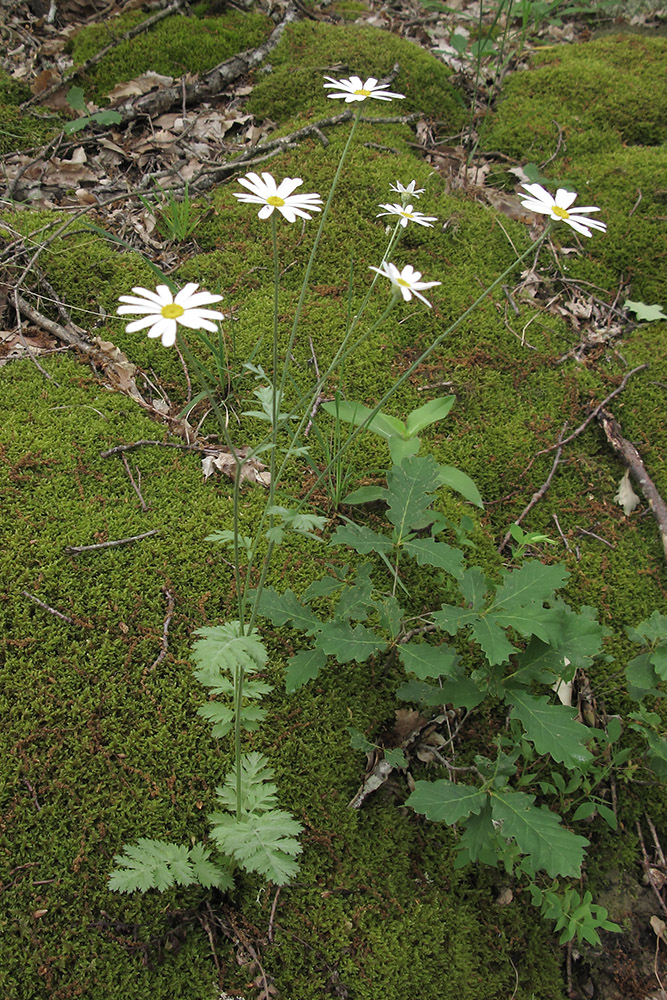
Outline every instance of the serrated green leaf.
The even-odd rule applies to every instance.
[[[480,861],[497,868],[498,856],[496,848],[497,836],[493,825],[491,807],[487,796],[487,800],[482,809],[476,814],[472,814],[468,819],[458,841],[458,856],[455,862],[455,868],[459,868],[468,863]]]
[[[408,766],[408,762],[402,749],[400,748],[395,748],[391,749],[383,749],[384,757],[388,764],[393,768],[404,768]]]
[[[72,134],[81,130],[88,126],[91,120],[89,116],[85,115],[73,121],[67,122],[63,127],[63,131],[67,134]]]
[[[316,644],[326,655],[334,655],[340,664],[352,661],[363,663],[367,659],[386,648],[387,643],[369,629],[359,623],[353,629],[348,621],[335,621],[324,624],[320,633],[317,637]]]
[[[445,543],[435,541],[433,538],[413,538],[403,542],[403,551],[415,558],[420,566],[427,565],[442,569],[459,579],[463,572],[463,555],[460,550]]]
[[[560,817],[544,806],[538,807],[534,806],[535,797],[522,792],[505,790],[492,794],[492,814],[495,821],[502,824],[502,837],[513,838],[522,853],[528,856],[535,869],[543,869],[552,877],[579,877],[585,849],[589,844],[588,840],[569,831],[562,826]]]
[[[198,884],[206,888],[215,887],[227,891],[233,889],[234,882],[230,872],[219,863],[209,861],[211,853],[210,849],[205,848],[203,844],[197,842],[190,850],[190,858],[193,874]]]
[[[370,577],[371,567],[367,562],[360,566],[354,579],[343,590],[335,609],[335,618],[340,619],[365,620],[372,607],[371,596],[373,585]]]
[[[445,418],[450,411],[456,399],[455,395],[450,395],[432,400],[411,412],[408,416],[405,424],[407,436],[411,437],[419,433],[427,427],[436,422]]]
[[[575,721],[576,710],[567,706],[550,704],[546,696],[536,697],[522,690],[513,690],[508,693],[508,699],[512,704],[511,717],[519,720],[524,728],[527,739],[533,743],[538,754],[547,754],[570,769],[579,768],[593,758],[584,743],[591,738],[591,732],[587,727]]]
[[[322,531],[329,521],[326,517],[315,515],[297,510],[293,510],[277,505],[273,505],[267,508],[267,513],[279,519],[284,528],[313,539],[320,540],[320,536],[315,534],[315,530]]]
[[[660,691],[656,686],[659,680],[648,653],[641,653],[628,662],[625,672],[629,696],[638,701],[649,695],[656,697],[660,695]]]
[[[234,710],[214,700],[205,704],[198,709],[197,714],[213,723],[212,734],[215,738],[223,738],[234,728]],[[256,731],[266,716],[266,710],[254,705],[243,705],[240,712],[240,723],[242,728],[247,731]]]
[[[389,594],[373,600],[373,605],[377,611],[380,627],[386,630],[390,635],[393,640],[399,635],[404,615],[401,607],[397,599],[393,595]]]
[[[195,635],[199,637],[193,646],[192,657],[198,665],[195,675],[204,686],[214,687],[219,683],[221,671],[228,671],[232,674],[241,667],[246,673],[253,673],[264,667],[268,658],[268,654],[256,630],[246,636],[237,620],[220,625],[196,630]]]
[[[388,495],[387,500],[389,507],[386,518],[395,526],[396,538],[401,539],[415,525],[422,521],[429,509],[433,499],[430,495],[437,491],[439,484],[437,465],[432,457],[411,457],[399,466],[393,466],[387,476]]]
[[[570,575],[561,565],[546,565],[536,560],[526,560],[518,570],[502,571],[503,582],[497,590],[491,608],[504,607],[505,609],[522,607],[533,604],[539,604],[553,597],[556,590],[562,587]]]
[[[289,622],[294,627],[304,632],[308,635],[312,635],[320,629],[322,622],[310,608],[303,605],[292,591],[288,589],[280,595],[273,587],[265,587],[262,591],[258,603],[258,614],[270,619],[274,625],[280,626]]]
[[[87,112],[85,98],[83,88],[76,86],[72,86],[69,90],[66,96],[67,103],[75,110]]]
[[[367,739],[361,731],[352,726],[348,726],[348,731],[350,734],[350,739],[349,744],[351,748],[362,751],[367,753],[375,749],[375,745]]]
[[[610,631],[597,621],[597,609],[583,605],[576,613],[564,602],[557,598],[548,612],[542,612],[541,621],[547,633],[548,640],[561,657],[569,659],[572,671],[577,668],[586,669],[601,651],[604,636]]]
[[[458,657],[456,650],[446,644],[432,646],[425,643],[405,643],[398,647],[399,657],[406,671],[412,672],[421,679],[451,674],[458,663]]]
[[[472,636],[484,652],[491,666],[505,663],[517,650],[507,639],[504,632],[496,623],[491,616],[475,616],[472,625]]]
[[[485,792],[472,786],[454,784],[446,779],[442,779],[435,781],[416,781],[414,790],[404,804],[433,821],[445,822],[449,826],[464,818],[480,812],[486,803],[487,796]]]
[[[489,582],[480,567],[471,567],[464,572],[459,583],[459,588],[466,603],[473,611],[481,611],[484,606],[486,594],[489,587]]]
[[[457,492],[467,500],[479,508],[483,508],[484,504],[478,489],[474,481],[459,469],[451,466],[443,465],[438,465],[438,474],[439,484],[447,487]]]
[[[346,581],[332,576],[326,576],[311,583],[301,597],[302,602],[307,602],[316,598],[329,596],[338,591],[346,585]]]
[[[642,302],[637,302],[626,299],[622,307],[634,312],[638,320],[647,322],[656,321],[667,320],[667,316],[664,312],[660,304],[656,304],[648,305]]]
[[[402,700],[432,707],[437,707],[451,703],[455,708],[465,708],[470,710],[480,704],[485,699],[485,692],[480,691],[471,679],[460,673],[454,677],[445,679],[442,685],[434,685],[418,680],[410,680],[399,686],[396,693],[398,698]]]
[[[206,536],[204,540],[209,541],[216,542],[224,546],[233,547],[234,543],[234,531],[227,529],[221,529],[213,532]],[[244,535],[239,535],[238,540],[239,548],[248,555],[252,550],[252,538]]]
[[[103,110],[95,113],[92,117],[93,120],[100,124],[105,125],[120,123],[122,119],[121,115],[117,112],[109,109],[110,110]]]
[[[432,613],[431,618],[445,631],[451,636],[455,636],[460,630],[469,625],[471,625],[479,619],[479,615],[475,611],[451,605],[442,605],[439,611]]]
[[[266,757],[256,751],[242,755],[241,764],[241,808],[243,813],[252,813],[268,811],[277,804],[277,787],[273,782],[274,772]],[[237,807],[237,769],[235,764],[225,778],[224,784],[216,788],[216,795],[221,806],[234,814]]]
[[[117,868],[112,871],[108,879],[109,888],[118,892],[145,891],[154,888],[162,892],[176,884],[186,886],[196,882],[189,859],[188,847],[172,844],[164,841],[141,838],[136,845],[126,845],[122,853],[114,857]]]
[[[654,611],[649,618],[641,622],[636,628],[628,627],[626,632],[631,641],[641,644],[663,641],[667,641],[667,616],[662,614],[658,611]]]
[[[323,650],[316,647],[312,649],[302,651],[292,656],[288,662],[285,675],[285,687],[287,693],[292,693],[309,681],[314,679],[318,676],[319,672],[326,664],[327,657]]]
[[[338,527],[331,538],[331,545],[345,545],[364,555],[373,552],[390,552],[393,548],[393,543],[388,536],[380,534],[365,526],[356,524],[351,521]]]
[[[245,816],[240,820],[226,813],[210,832],[223,854],[233,858],[245,871],[256,872],[278,885],[284,885],[294,877],[298,870],[298,864],[293,860],[302,850],[297,838],[303,827],[288,813],[280,809]]]

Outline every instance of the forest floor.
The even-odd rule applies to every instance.
[[[0,794],[0,995],[3,1000],[211,1000],[234,995],[249,1000],[406,1000],[666,1000],[667,803],[631,723],[632,703],[623,672],[634,652],[627,630],[667,607],[666,522],[658,501],[667,495],[667,254],[667,47],[665,11],[641,4],[530,2],[485,8],[479,0],[309,3],[0,0],[0,206],[0,595],[0,709],[3,721]],[[192,631],[234,617],[235,591],[230,552],[205,540],[210,531],[231,527],[233,464],[182,352],[126,330],[115,309],[132,287],[156,287],[156,273],[221,294],[228,383],[223,401],[237,447],[253,447],[260,435],[247,410],[257,405],[248,358],[269,371],[274,292],[270,228],[232,193],[247,170],[304,178],[304,188],[325,196],[350,130],[349,106],[327,98],[322,79],[375,76],[406,99],[365,108],[314,270],[293,361],[299,385],[325,364],[387,241],[379,209],[399,199],[389,186],[414,180],[425,194],[416,207],[436,224],[407,228],[399,252],[431,281],[431,307],[401,302],[402,318],[378,329],[330,388],[370,406],[544,231],[544,217],[522,206],[520,183],[570,187],[609,227],[586,238],[562,226],[414,371],[387,408],[400,418],[431,398],[457,397],[450,416],[423,434],[426,451],[475,481],[484,509],[444,489],[437,510],[468,533],[472,561],[492,577],[521,566],[509,525],[534,534],[527,555],[569,573],[564,595],[572,608],[593,607],[606,632],[605,655],[576,673],[568,698],[577,720],[603,733],[612,718],[622,719],[625,757],[595,788],[600,811],[575,820],[576,796],[556,794],[553,762],[537,759],[544,797],[591,846],[578,881],[622,928],[592,943],[560,944],[515,872],[478,863],[455,867],[460,830],[420,817],[403,805],[416,780],[468,769],[476,754],[492,754],[510,721],[498,704],[441,713],[396,700],[405,671],[394,655],[337,663],[286,691],[284,670],[304,639],[276,619],[261,624],[271,655],[262,678],[273,684],[265,722],[246,739],[271,760],[282,803],[303,825],[301,872],[283,888],[245,875],[230,894],[192,887],[119,896],[107,887],[115,855],[142,836],[184,843],[202,837],[233,748],[211,739],[190,657]],[[351,515],[340,494],[385,481],[387,446],[369,433],[351,451],[340,483],[312,495],[329,533]],[[314,579],[357,559],[298,535],[279,548],[266,583],[301,596]],[[278,226],[280,334],[285,344],[312,238],[299,221]],[[304,496],[325,464],[331,421],[315,406],[309,465],[294,465],[280,485],[284,496]],[[440,574],[414,570],[403,579],[415,620],[456,594]],[[266,466],[258,458],[241,495],[243,521],[251,532],[266,499]],[[656,493],[628,484],[620,440],[632,442]],[[389,767],[371,794],[369,782],[397,747],[407,754],[406,767]],[[664,736],[667,717],[657,701],[651,725]],[[371,505],[363,515],[376,527],[382,512]]]

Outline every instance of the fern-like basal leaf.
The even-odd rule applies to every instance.
[[[412,672],[421,679],[438,677],[442,675],[451,675],[458,661],[456,650],[446,644],[431,646],[425,643],[413,643],[404,643],[398,647],[399,657],[406,671]]]
[[[394,465],[387,475],[387,500],[389,507],[387,514],[388,520],[394,525],[397,538],[401,538],[408,534],[411,528],[423,521],[433,501],[432,495],[439,488],[438,467],[432,456],[424,457],[416,456],[405,460],[400,466]]]
[[[213,723],[212,735],[216,738],[222,738],[230,732],[234,725],[234,713],[233,709],[213,700],[198,708],[198,714]],[[243,705],[240,714],[240,726],[247,731],[256,731],[266,715],[266,710],[254,705]]]
[[[269,618],[275,625],[279,626],[290,623],[296,628],[311,636],[321,627],[321,622],[309,607],[303,605],[292,591],[288,590],[281,594],[272,587],[267,587],[262,590],[258,604],[258,613],[263,616]]]
[[[463,555],[460,550],[445,543],[436,541],[432,538],[413,538],[403,542],[403,551],[415,558],[420,566],[427,565],[442,569],[457,578],[461,577],[463,573]]]
[[[579,877],[585,849],[590,841],[569,831],[562,826],[560,817],[544,806],[538,807],[534,806],[535,797],[521,792],[503,790],[492,794],[492,813],[494,821],[502,824],[502,837],[513,839],[523,854],[528,855],[534,868],[544,870],[552,877]]]
[[[519,720],[524,728],[527,739],[531,741],[539,754],[547,754],[570,769],[585,767],[593,756],[584,744],[591,736],[591,731],[585,726],[575,721],[576,710],[567,706],[551,704],[545,696],[536,697],[522,690],[511,690],[508,694],[508,699],[512,704],[511,717]]]
[[[292,693],[309,681],[316,678],[322,668],[326,665],[327,656],[322,649],[316,648],[301,651],[290,658],[287,665],[285,676],[285,687],[287,693]]]
[[[526,560],[518,570],[502,571],[503,582],[496,592],[492,607],[501,606],[508,610],[532,604],[539,604],[553,597],[556,590],[563,586],[570,574],[559,565],[546,565],[536,560]]]
[[[316,640],[317,647],[321,649],[326,655],[334,655],[339,663],[343,664],[352,661],[363,662],[373,655],[385,649],[387,644],[371,630],[360,624],[352,628],[348,621],[334,621],[324,624],[321,631]]]
[[[393,544],[390,538],[363,525],[357,525],[352,521],[338,527],[331,538],[331,545],[344,545],[350,547],[361,554],[368,554],[372,552],[380,552],[389,553],[393,548]]]
[[[242,811],[247,813],[268,811],[276,805],[277,787],[272,781],[274,773],[266,757],[256,751],[242,756],[241,777],[241,801]],[[236,812],[237,802],[237,770],[235,765],[225,778],[224,785],[215,789],[220,805],[232,812]]]
[[[233,858],[245,871],[256,872],[278,885],[284,885],[296,875],[299,867],[294,858],[303,850],[297,838],[303,827],[288,813],[280,809],[256,814],[244,815],[241,820],[227,814],[215,818],[221,820],[212,827],[211,834],[222,853]]]
[[[225,671],[233,675],[240,667],[247,673],[253,673],[263,668],[268,658],[268,653],[255,629],[249,635],[244,634],[239,621],[231,621],[221,625],[199,629],[194,633],[199,637],[193,647],[192,656],[198,667],[194,674],[204,686],[215,687],[220,681],[220,672]]]
[[[415,789],[404,803],[433,821],[439,821],[451,825],[473,814],[480,813],[488,798],[485,792],[471,786],[455,784],[445,779],[430,782],[421,780],[415,783]]]
[[[187,847],[172,844],[164,841],[141,838],[136,845],[126,845],[121,854],[113,857],[117,867],[110,873],[108,884],[110,889],[119,892],[146,891],[152,888],[162,892],[176,884],[186,886],[196,882],[189,859],[189,851]]]
[[[234,886],[233,878],[228,868],[221,863],[211,862],[209,859],[212,852],[202,844],[198,842],[189,850],[193,874],[197,883],[205,888],[216,887],[223,890],[231,890]]]

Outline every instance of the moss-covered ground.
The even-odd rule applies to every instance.
[[[254,941],[266,933],[276,892],[244,877],[229,902],[195,889],[120,898],[105,887],[114,854],[139,835],[184,842],[205,836],[215,788],[230,765],[230,746],[213,742],[197,710],[203,699],[188,656],[192,629],[234,616],[230,553],[203,540],[211,530],[231,526],[231,483],[203,480],[197,455],[151,446],[127,454],[148,509],[143,511],[119,457],[99,455],[116,444],[161,437],[165,431],[72,355],[43,358],[48,380],[26,359],[0,369],[1,568],[3,772],[0,788],[0,995],[8,1000],[212,1000],[219,985],[250,998],[258,968],[240,967],[227,937],[217,939],[218,971],[200,919],[206,904]],[[500,871],[454,870],[455,833],[401,809],[402,788],[372,796],[360,812],[346,808],[363,775],[364,756],[348,747],[349,724],[374,737],[393,723],[400,670],[372,663],[332,667],[292,697],[284,695],[283,666],[299,637],[262,625],[270,647],[268,721],[247,742],[272,758],[283,802],[304,824],[302,868],[296,883],[281,890],[263,963],[284,1000],[345,996],[358,1000],[505,1000],[562,1000],[567,994],[561,951],[520,892],[507,907],[495,902],[506,881]],[[400,418],[427,399],[455,392],[457,403],[446,421],[423,435],[425,449],[474,478],[487,505],[481,513],[446,494],[439,503],[457,519],[465,512],[475,518],[473,561],[494,573],[503,565],[495,547],[549,473],[554,454],[534,455],[580,424],[631,368],[646,364],[612,405],[627,437],[636,443],[660,491],[667,496],[664,396],[667,379],[666,324],[632,327],[579,361],[565,356],[582,338],[563,319],[533,302],[506,321],[506,299],[500,292],[484,303],[403,386],[389,408]],[[531,68],[510,78],[484,142],[521,162],[546,160],[555,151],[559,127],[566,139],[548,168],[549,180],[574,186],[584,204],[600,205],[609,231],[578,243],[568,228],[556,230],[557,266],[545,249],[537,266],[595,286],[595,294],[667,304],[664,231],[667,154],[656,91],[666,80],[666,41],[615,37],[537,55]],[[318,255],[294,353],[295,383],[309,385],[315,356],[322,369],[343,333],[352,263],[354,309],[368,287],[368,264],[379,264],[387,238],[377,205],[396,200],[388,187],[398,179],[427,189],[417,208],[451,225],[407,228],[393,259],[443,283],[428,292],[434,308],[403,304],[346,365],[338,383],[348,395],[370,405],[530,242],[529,228],[446,186],[415,151],[412,125],[361,123]],[[645,505],[627,518],[613,499],[623,472],[595,423],[566,447],[550,488],[523,525],[557,538],[554,514],[570,547],[539,552],[546,560],[562,559],[570,572],[567,599],[599,608],[617,663],[599,667],[590,682],[610,713],[627,709],[617,676],[629,651],[622,630],[665,605],[665,565],[656,525]],[[292,26],[256,76],[250,108],[259,120],[269,116],[285,132],[343,109],[323,96],[321,76],[382,75],[401,65],[393,86],[407,100],[368,108],[368,115],[390,116],[419,111],[458,132],[467,114],[442,65],[415,45],[373,29],[306,22]],[[213,212],[197,230],[197,248],[171,277],[223,292],[229,352],[236,372],[262,339],[255,361],[269,368],[273,294],[270,227],[235,199],[233,181],[213,190]],[[81,229],[52,243],[39,260],[50,281],[70,307],[113,313],[118,295],[155,280],[143,260]],[[150,52],[161,51],[160,73],[198,72],[265,37],[271,25],[232,13],[224,17],[174,18],[156,28]],[[600,889],[614,868],[632,870],[638,859],[633,824],[647,806],[658,828],[667,819],[660,791],[618,783],[622,833],[583,831],[595,842],[586,865],[588,884]],[[109,319],[95,332],[113,342],[181,407],[188,389],[176,354]],[[350,127],[347,123],[268,162],[273,174],[304,177],[304,190],[326,194]],[[286,340],[316,226],[280,223],[280,336]],[[301,592],[340,552],[303,540],[277,551],[269,583]],[[88,83],[96,95],[148,68],[143,46],[134,44],[99,64]],[[350,455],[351,484],[367,481],[387,466],[387,453],[369,434]],[[256,441],[263,429],[245,416],[254,382],[246,376],[231,402],[233,435],[238,445]],[[68,556],[63,548],[137,535],[153,529],[160,533],[131,545]],[[16,211],[10,225],[27,235],[61,219],[56,214]],[[265,500],[258,487],[242,493],[242,519],[251,531]],[[419,610],[432,606],[434,580],[414,575],[412,601]],[[79,63],[105,40],[90,29],[72,43]],[[300,494],[308,474],[296,463],[282,484],[286,497]],[[174,600],[167,654],[156,666],[167,609],[167,590]],[[369,323],[380,315],[389,293],[380,281],[368,311]],[[72,621],[61,620],[26,597],[31,594]],[[483,720],[475,731],[485,751],[489,733]],[[210,59],[198,32],[212,38]]]

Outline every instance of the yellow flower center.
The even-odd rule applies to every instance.
[[[411,287],[408,281],[405,280],[400,277],[396,279],[397,284],[401,285],[401,286],[409,288]]]
[[[353,92],[355,96],[361,96],[365,98],[372,96],[372,91],[365,89],[361,88],[356,90]]]
[[[411,213],[404,210],[400,212],[400,214],[407,218],[411,219],[415,216]]]
[[[272,195],[274,196],[269,196],[266,200],[267,204],[279,208],[285,205],[285,201],[277,195]]]
[[[182,306],[181,306],[176,303],[171,303],[162,307],[161,314],[164,318],[171,319],[176,319],[183,315],[185,311]]]
[[[566,220],[570,218],[569,213],[564,209],[556,205],[552,206],[552,212],[556,215],[561,219]]]

